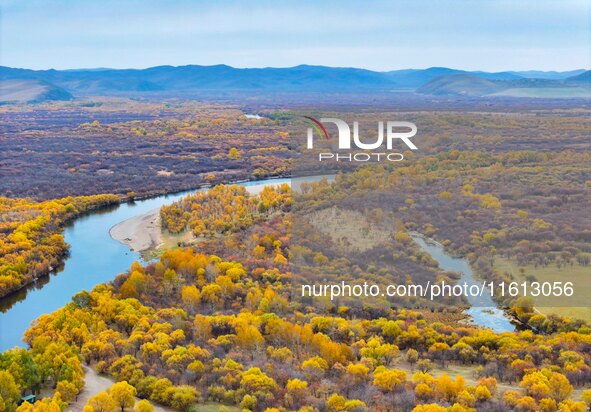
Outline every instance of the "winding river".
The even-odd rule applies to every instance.
[[[473,324],[485,326],[499,333],[503,332],[514,331],[515,327],[505,312],[498,308],[495,303],[489,295],[485,293],[481,296],[470,296],[466,297],[471,307],[463,312],[470,315]],[[440,268],[446,271],[461,273],[459,284],[465,282],[470,286],[482,284],[475,277],[469,262],[465,259],[452,256],[445,252],[444,246],[433,240],[425,237],[417,233],[410,233],[414,240],[420,247],[423,251],[427,252],[430,256],[438,262]]]
[[[113,226],[132,217],[141,215],[171,203],[194,191],[190,190],[122,204],[90,213],[79,218],[66,227],[64,233],[65,241],[71,245],[70,254],[59,271],[12,295],[0,300],[0,352],[15,346],[24,346],[22,340],[24,333],[35,319],[45,313],[50,313],[67,304],[75,294],[83,290],[90,290],[99,284],[110,281],[119,274],[127,270],[134,261],[142,261],[139,252],[130,251],[129,247],[111,238],[109,231]],[[474,323],[489,327],[497,332],[512,331],[514,327],[502,311],[498,309],[490,298],[485,297],[480,300],[470,299],[471,308],[466,311],[472,318]],[[442,269],[462,273],[462,279],[470,283],[476,282],[467,260],[448,256],[441,245],[413,234],[416,242],[437,261]],[[285,178],[239,183],[255,193],[265,185],[273,184],[290,183],[291,179]]]
[[[0,352],[15,346],[23,346],[22,337],[33,321],[43,314],[53,312],[70,301],[72,296],[83,290],[90,290],[99,284],[111,281],[119,274],[127,270],[134,261],[141,261],[140,254],[132,251],[125,245],[113,239],[109,234],[110,228],[123,221],[148,212],[175,201],[195,190],[160,196],[128,203],[90,213],[77,219],[64,229],[65,240],[70,246],[70,254],[59,271],[0,301]],[[284,178],[238,183],[255,193],[265,185],[289,183],[292,179]]]

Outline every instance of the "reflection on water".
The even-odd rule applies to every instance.
[[[29,287],[0,300],[0,352],[14,346],[24,346],[21,340],[25,331],[33,321],[43,314],[52,312],[69,302],[72,296],[83,290],[90,290],[99,284],[107,282],[128,269],[133,262],[141,260],[140,254],[132,251],[126,246],[111,238],[109,232],[111,227],[123,221],[169,204],[195,190],[191,190],[175,194],[170,194],[123,204],[89,213],[78,218],[65,228],[64,234],[65,240],[70,245],[69,256],[65,261],[62,269],[51,275],[40,279]],[[259,181],[240,183],[252,192],[260,191],[263,185],[289,183],[291,179],[269,179]]]
[[[497,332],[515,331],[515,327],[505,313],[505,312],[498,308],[493,300],[488,294],[485,293],[481,296],[468,296],[467,299],[471,307],[463,312],[471,316],[473,323],[482,326],[487,327]],[[477,281],[467,260],[463,258],[454,257],[446,253],[443,245],[431,239],[426,238],[418,233],[410,233],[417,244],[435,260],[439,263],[439,267],[446,271],[461,273],[460,283],[466,282],[469,285],[481,285],[483,281]]]

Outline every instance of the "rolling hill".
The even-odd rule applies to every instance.
[[[36,103],[51,100],[72,100],[74,96],[64,89],[43,81],[38,80],[18,79],[0,80],[0,102],[19,102]]]
[[[423,70],[416,70],[412,69],[406,70],[392,71],[387,73],[389,77],[402,87],[407,88],[415,89],[424,85],[437,78],[442,76],[459,74],[468,75],[473,75],[480,78],[498,80],[521,79],[520,75],[507,72],[500,72],[492,73],[477,71],[479,72],[471,72],[441,67],[433,67]]]
[[[443,75],[435,78],[426,84],[418,88],[416,92],[421,94],[432,95],[464,96],[471,97],[494,96],[541,98],[591,98],[590,70],[580,74],[560,80],[536,78],[498,79],[486,78],[473,74],[456,73]]]
[[[589,70],[568,78],[566,80],[567,83],[587,83],[587,84],[591,83],[591,70]]]
[[[473,75],[467,74],[449,74],[447,75],[439,76],[428,83],[420,87],[417,92],[422,94],[437,95],[451,95],[474,96],[481,96],[495,93],[504,89],[501,83]]]
[[[559,80],[564,79],[584,73],[586,71],[583,69],[577,69],[579,70],[574,70],[562,72],[552,71],[538,71],[534,70],[526,71],[512,71],[507,73],[515,74],[521,77],[535,79],[535,78],[544,79],[550,79]]]
[[[339,68],[304,65],[287,68],[236,68],[225,65],[206,66],[189,65],[185,66],[160,66],[143,69],[112,69],[34,70],[0,67],[0,81],[5,83],[2,101],[19,101],[66,100],[74,97],[95,96],[143,96],[179,97],[230,92],[243,92],[253,94],[286,93],[389,93],[393,91],[415,91],[419,94],[465,96],[482,96],[496,94],[508,89],[521,89],[561,87],[568,93],[570,88],[585,88],[589,82],[588,72],[575,71],[576,75],[561,80],[542,78],[544,72],[534,72],[535,78],[523,77],[529,72],[470,72],[442,67],[434,67],[422,70],[413,69],[381,72],[355,68]],[[546,76],[555,77],[561,74],[552,72]]]
[[[111,94],[135,92],[175,92],[195,90],[238,90],[303,92],[314,91],[332,91],[371,90],[397,87],[396,83],[385,74],[368,70],[351,68],[332,68],[320,66],[298,66],[290,68],[269,68],[239,69],[224,65],[208,66],[169,66],[161,66],[140,70],[118,70],[108,69],[97,71],[84,70],[76,71],[63,71],[49,70],[39,71],[5,68],[0,68],[0,79],[16,79],[43,80],[64,88],[76,94]]]

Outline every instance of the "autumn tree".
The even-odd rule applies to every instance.
[[[135,412],[153,412],[154,408],[152,404],[147,400],[143,399],[141,400],[135,404],[134,409]]]
[[[7,371],[0,371],[0,403],[6,411],[10,412],[16,410],[16,404],[20,397],[20,389],[15,382],[13,376]]]
[[[115,412],[118,406],[111,396],[106,392],[100,392],[89,399],[86,406],[90,407],[92,412]]]
[[[109,390],[109,394],[117,406],[120,408],[121,412],[125,412],[125,409],[131,408],[135,405],[135,401],[136,389],[125,381],[121,381],[114,384]]]

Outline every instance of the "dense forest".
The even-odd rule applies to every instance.
[[[92,196],[70,197],[50,201],[38,202],[28,199],[12,199],[0,197],[0,298],[15,291],[56,269],[61,265],[63,257],[67,254],[68,246],[64,241],[62,233],[64,224],[89,211],[110,205],[117,204],[121,199],[115,195],[96,195]]]
[[[136,410],[151,410],[150,402],[181,410],[196,409],[205,402],[256,411],[360,411],[365,410],[428,411],[585,411],[591,401],[591,347],[591,327],[554,318],[556,332],[539,334],[529,330],[501,334],[434,317],[431,311],[391,309],[379,316],[340,305],[306,305],[292,298],[290,245],[291,208],[298,203],[283,187],[264,191],[275,203],[274,209],[248,208],[249,224],[237,231],[227,230],[207,234],[192,248],[165,251],[159,261],[144,267],[136,263],[110,284],[77,294],[65,308],[40,317],[24,337],[31,349],[15,349],[0,355],[0,393],[5,410],[14,411],[21,388],[53,387],[52,396],[33,405],[25,404],[18,411],[57,410],[75,398],[82,385],[81,363],[85,363],[120,382],[89,400],[85,412],[125,410],[135,404],[135,396],[148,400],[136,403]],[[236,206],[263,204],[262,200],[230,186],[208,195],[196,195],[178,203],[185,208],[199,198],[206,207],[233,215],[241,209]],[[208,224],[197,220],[195,228]],[[316,193],[313,184],[307,193]]]
[[[196,237],[203,236],[211,236],[215,234],[243,230],[253,224],[253,219],[262,214],[272,213],[278,208],[283,208],[291,206],[290,187],[286,183],[276,189],[271,186],[265,186],[258,196],[250,197],[245,187],[234,185],[229,186],[219,185],[208,191],[199,191],[167,206],[162,207],[160,213],[162,221],[162,228],[172,233],[177,233],[189,229]]]

